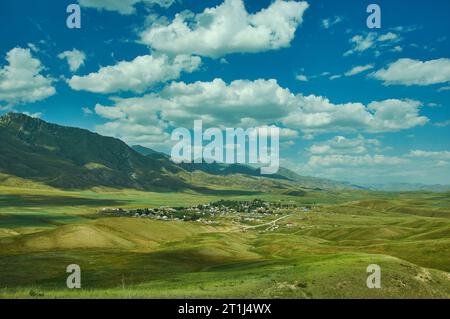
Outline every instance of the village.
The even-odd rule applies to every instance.
[[[165,221],[176,221],[195,222],[213,225],[218,224],[220,219],[229,218],[233,218],[232,222],[247,223],[262,222],[267,217],[278,217],[295,210],[307,213],[313,209],[313,205],[307,205],[299,206],[294,202],[267,202],[259,199],[255,199],[251,201],[222,200],[214,202],[187,207],[170,207],[148,208],[135,209],[129,210],[121,208],[105,208],[101,210],[101,214],[119,217],[146,218]]]

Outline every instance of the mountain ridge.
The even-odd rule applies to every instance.
[[[184,190],[211,191],[210,186],[216,187],[224,181],[238,187],[243,186],[253,190],[263,179],[265,186],[290,191],[302,188],[316,189],[337,188],[356,188],[352,185],[337,182],[300,176],[294,172],[281,168],[279,173],[272,176],[262,176],[258,168],[238,164],[230,165],[217,163],[213,164],[174,164],[168,155],[140,146],[130,146],[119,139],[103,136],[85,129],[58,125],[20,113],[9,113],[0,117],[0,173],[34,181],[58,188],[67,189],[85,189],[94,187],[129,188],[148,191],[179,191]],[[199,185],[192,184],[193,173]]]
[[[171,189],[189,188],[187,184],[175,174],[181,171],[177,166],[167,162],[163,163],[141,155],[133,150],[122,141],[111,137],[106,137],[83,129],[62,126],[50,123],[18,113],[8,113],[0,118],[0,135],[2,139],[0,145],[0,172],[23,178],[27,178],[60,188],[85,188],[99,186],[142,189],[147,190],[162,189],[169,185]]]

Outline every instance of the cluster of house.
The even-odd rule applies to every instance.
[[[189,214],[187,210],[183,210],[179,208],[165,207],[161,207],[159,208],[148,208],[128,210],[120,208],[112,208],[114,209],[106,208],[102,209],[101,214],[107,214],[122,217],[147,218],[155,219],[160,220],[176,220],[193,221],[200,220],[201,216],[205,216],[205,213],[198,215],[193,214]]]
[[[170,207],[148,208],[128,210],[120,208],[106,208],[102,209],[101,213],[121,217],[149,218],[158,220],[193,221],[211,224],[217,223],[211,219],[215,217],[221,217],[230,215],[234,216],[237,214],[244,214],[253,220],[250,216],[277,215],[282,213],[282,211],[292,207],[292,205],[279,202],[268,202],[256,199],[252,201],[244,201],[224,200],[188,207]],[[309,211],[311,207],[299,207],[305,211]]]

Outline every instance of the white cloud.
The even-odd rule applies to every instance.
[[[334,80],[338,79],[342,77],[342,75],[338,75],[340,74],[336,75],[333,75],[329,77],[330,80]]]
[[[82,110],[85,115],[89,115],[93,114],[93,112],[90,108],[86,107],[83,107]]]
[[[172,5],[176,0],[78,0],[80,6],[88,8],[94,8],[100,10],[114,11],[124,15],[128,15],[136,13],[136,8],[135,8],[138,3],[142,3],[148,5],[158,5],[162,7],[166,8]]]
[[[297,95],[295,107],[283,121],[288,127],[302,130],[306,132],[338,132],[342,131],[347,132],[362,130],[368,132],[381,132],[396,131],[426,124],[428,120],[425,116],[419,116],[420,102],[411,100],[402,100],[394,99],[370,103],[366,106],[360,103],[333,104],[326,98],[312,95],[308,96]]]
[[[434,124],[435,126],[440,127],[445,127],[450,126],[450,120],[445,120],[447,121],[438,122]]]
[[[402,47],[397,45],[398,46],[396,46],[390,50],[393,52],[402,52],[403,50],[403,48]]]
[[[141,33],[141,40],[156,50],[173,54],[194,54],[216,58],[232,53],[245,52],[259,52],[288,47],[293,39],[298,26],[302,23],[304,13],[308,6],[307,2],[276,0],[269,7],[254,14],[249,14],[246,10],[242,0],[226,0],[220,5],[213,8],[208,8],[199,14],[183,12],[176,15],[173,21],[166,23],[156,20],[148,29]]]
[[[442,160],[450,160],[450,151],[430,151],[418,150],[414,150],[410,152],[408,156],[410,157],[421,158],[433,159]]]
[[[41,118],[43,114],[40,112],[31,113],[29,112],[21,112],[24,114],[29,116],[33,118]]]
[[[70,69],[70,71],[75,72],[82,66],[83,66],[85,61],[86,57],[85,53],[79,50],[75,49],[74,49],[70,51],[65,51],[59,54],[58,57],[60,60],[66,59]]]
[[[347,155],[352,154],[364,154],[373,149],[377,147],[381,144],[378,140],[374,139],[365,139],[362,135],[358,135],[357,137],[352,139],[341,136],[337,136],[329,140],[323,142],[315,143],[308,148],[308,152],[314,155],[320,155],[343,154]]]
[[[357,66],[352,68],[352,69],[345,73],[345,77],[346,75],[347,77],[356,75],[371,69],[375,66],[372,64],[367,64],[369,65]]]
[[[122,140],[129,145],[140,145],[148,147],[157,148],[162,151],[169,152],[171,143],[170,138],[170,134],[164,131],[156,120],[153,118],[142,121],[138,118],[131,118],[127,120],[124,119],[115,121],[111,121],[101,125],[96,126],[96,131],[100,134],[107,136],[111,136]],[[154,119],[155,126],[150,125]]]
[[[374,66],[373,64],[370,64],[366,65],[356,66],[351,69],[342,75],[340,74],[332,75],[328,78],[331,80],[335,80],[343,77],[344,76],[348,77],[356,75],[362,73],[366,71],[374,68]]]
[[[114,98],[112,105],[97,105],[95,109],[97,114],[109,120],[111,124],[106,124],[97,128],[103,132],[112,133],[114,128],[123,130],[116,133],[127,140],[136,138],[132,132],[143,133],[135,129],[136,123],[141,123],[142,127],[158,128],[162,131],[168,127],[192,127],[194,120],[202,120],[205,126],[222,128],[227,127],[241,127],[245,128],[275,124],[292,131],[301,131],[307,135],[329,132],[385,132],[402,130],[427,123],[428,119],[419,115],[420,102],[409,100],[389,100],[371,103],[367,105],[359,103],[334,104],[324,97],[310,95],[294,94],[288,89],[280,87],[276,80],[237,80],[228,84],[219,78],[209,82],[197,82],[189,84],[182,82],[173,82],[159,92],[131,98]],[[130,125],[133,129],[127,130],[125,125]],[[142,135],[151,136],[150,132]]]
[[[397,156],[388,156],[381,154],[353,154],[349,155],[345,154],[331,154],[329,155],[316,155],[310,156],[306,163],[301,164],[299,173],[301,174],[352,182],[363,185],[373,183],[385,183],[392,180],[402,180],[407,179],[409,174],[411,174],[411,170],[417,168],[413,165],[411,165],[410,160]],[[403,170],[408,167],[408,171]],[[417,171],[413,173],[417,175]]]
[[[391,32],[389,32],[387,33],[378,37],[378,41],[382,42],[386,41],[390,41],[397,40],[399,38],[398,35],[395,34]]]
[[[353,47],[349,50],[344,53],[344,56],[348,56],[355,53],[361,53],[366,51],[370,49],[377,49],[376,54],[380,54],[380,50],[383,48],[387,48],[391,47],[402,39],[398,35],[391,32],[381,35],[379,35],[375,32],[370,32],[365,35],[356,35],[352,37],[349,41]]]
[[[332,154],[334,155],[318,156],[311,156],[308,163],[309,166],[334,167],[366,167],[384,165],[402,165],[408,161],[404,159],[399,157],[391,157],[383,155],[366,155],[358,156],[348,155],[344,155]]]
[[[240,80],[234,81],[229,84],[220,79],[216,79],[211,82],[197,82],[189,84],[182,82],[175,82],[168,85],[158,94],[150,94],[140,97],[124,99],[115,99],[113,108],[120,110],[120,114],[133,115],[137,112],[144,117],[148,114],[158,113],[161,119],[176,127],[182,126],[191,127],[194,120],[200,119],[207,125],[222,127],[227,126],[233,127],[248,126],[248,127],[273,123],[274,119],[278,119],[288,115],[290,108],[296,100],[289,90],[281,88],[275,80],[260,80],[252,81]],[[106,113],[112,114],[110,109]]]
[[[392,182],[421,183],[430,184],[450,184],[450,161],[425,158],[415,158],[402,155],[400,156],[390,156],[382,154],[333,154],[331,155],[314,155],[307,159],[305,163],[298,164],[296,170],[301,174],[352,182],[360,185],[377,184],[384,184]]]
[[[437,90],[440,92],[450,91],[450,86],[444,86],[446,87],[442,87]]]
[[[422,105],[422,103],[418,101],[406,99],[406,100],[391,99],[379,102],[371,102],[368,106],[368,110],[372,111],[374,115],[374,130],[387,131],[396,131],[407,128],[424,125],[429,122],[428,118],[419,115],[419,110]]]
[[[112,107],[108,107],[97,104],[95,107],[95,112],[102,117],[110,120],[114,120],[125,119],[127,116],[121,109]]]
[[[356,52],[363,52],[374,46],[376,39],[376,33],[368,33],[365,37],[360,35],[356,35],[350,39],[350,43],[352,43],[354,47],[350,50],[345,53],[344,55],[348,55],[352,54]]]
[[[55,94],[56,90],[52,85],[53,80],[41,74],[44,69],[40,61],[32,56],[30,49],[14,48],[7,53],[6,58],[8,64],[0,68],[0,101],[5,101],[10,106],[17,104],[32,103],[49,97]]]
[[[387,69],[382,69],[372,74],[373,77],[384,82],[385,85],[405,85],[409,86],[414,85],[418,85],[422,86],[450,82],[450,59],[444,58],[428,61],[412,60],[414,59],[403,58],[389,65]]]
[[[28,48],[30,48],[32,52],[37,53],[39,52],[39,48],[34,44],[33,43],[29,43],[27,44]]]
[[[324,29],[328,29],[333,26],[343,21],[342,17],[338,16],[335,16],[337,17],[324,19],[321,22],[321,24]]]
[[[113,66],[103,67],[97,72],[84,76],[73,76],[68,82],[71,88],[75,90],[84,90],[97,93],[109,93],[121,91],[125,91],[142,92],[159,83],[179,78],[182,72],[186,72],[190,73],[198,69],[202,63],[200,57],[181,55],[172,59],[165,55],[154,56],[154,55],[137,56],[132,62],[123,61]]]
[[[296,80],[304,82],[307,82],[308,81],[308,77],[304,75],[299,74],[299,75],[296,76]]]
[[[315,143],[307,149],[308,156],[305,163],[300,164],[300,173],[310,175],[365,184],[373,182],[379,182],[381,178],[384,182],[390,178],[396,178],[401,167],[405,167],[411,164],[411,160],[400,156],[388,156],[381,153],[381,141],[374,139],[368,139],[359,134],[356,138],[348,138],[341,136],[337,136],[327,141]]]
[[[402,155],[388,155],[382,154],[381,142],[375,139],[368,139],[360,135],[355,138],[349,138],[338,136],[323,142],[316,142],[306,149],[306,158],[301,162],[291,163],[291,168],[302,174],[347,181],[362,185],[377,183],[402,182],[435,184],[450,184],[450,151],[432,151],[414,150]],[[392,151],[391,147],[383,147],[383,149]]]

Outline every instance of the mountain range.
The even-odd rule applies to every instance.
[[[306,190],[349,189],[358,189],[363,188],[355,185],[318,178],[301,176],[282,167],[276,175],[262,176],[259,169],[251,166],[235,164],[231,165],[219,163],[205,164],[173,163],[168,155],[139,145],[129,146],[119,139],[103,136],[84,129],[69,127],[48,123],[43,120],[20,113],[8,113],[0,118],[0,173],[62,189],[88,189],[93,187],[128,188],[149,191],[179,191],[183,190],[206,191],[221,188],[261,191],[275,190],[288,193],[300,194]]]

